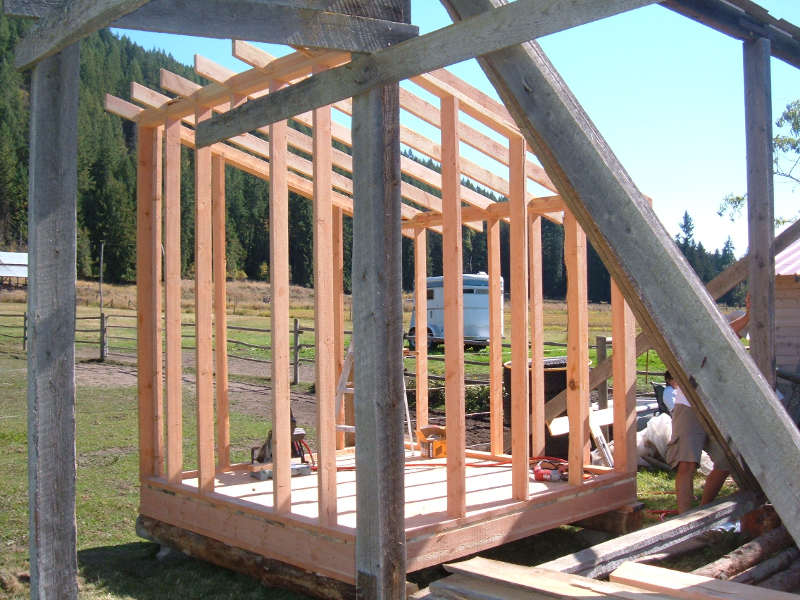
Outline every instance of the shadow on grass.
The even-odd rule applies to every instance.
[[[166,598],[199,599],[247,599],[304,600],[308,597],[275,588],[267,588],[256,580],[173,551],[163,558],[157,558],[159,545],[147,542],[135,542],[126,544],[93,548],[77,552],[82,583],[81,598],[129,598],[137,600],[153,600]]]

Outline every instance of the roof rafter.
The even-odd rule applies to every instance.
[[[60,8],[48,11],[17,45],[15,56],[15,66],[19,69],[30,68],[43,59],[55,54],[86,36],[146,4],[149,0],[75,0]]]
[[[350,97],[379,85],[397,81],[539,37],[653,3],[656,0],[518,0],[466,20],[369,55],[358,57],[348,65],[320,73],[306,80],[244,105],[231,112],[213,118],[199,125],[197,138],[200,145],[206,145],[281,119]]]

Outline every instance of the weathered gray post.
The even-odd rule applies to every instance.
[[[596,364],[599,364],[607,358],[607,343],[608,339],[604,336],[596,336]],[[608,380],[605,380],[595,388],[598,393],[598,409],[604,409],[608,407]]]
[[[299,381],[299,364],[300,360],[299,353],[299,338],[300,334],[299,321],[296,317],[294,320],[293,335],[293,349],[294,353],[293,360],[293,384],[296,385]]]
[[[352,272],[353,302],[353,337],[357,342],[354,382],[355,396],[357,486],[356,583],[359,597],[374,599],[405,599],[406,553],[404,507],[404,487],[402,331],[399,105],[399,86],[391,83],[354,97],[352,118],[354,179],[353,263]],[[411,14],[408,0],[384,0],[387,7],[379,17],[406,22]]]
[[[28,306],[30,337],[28,356],[28,424],[31,596],[36,599],[77,599],[77,577],[75,494],[76,477],[74,356],[75,312],[77,156],[77,126],[79,67],[79,46],[74,44],[58,54],[43,60],[33,69],[31,87],[29,194],[29,254],[30,260]]]
[[[750,354],[767,381],[774,387],[776,366],[775,349],[774,297],[775,293],[774,256],[774,210],[772,161],[772,116],[771,109],[770,40],[759,38],[743,43],[747,169],[747,192],[749,255],[748,287],[751,303],[749,327],[750,339]]]
[[[102,362],[106,359],[107,353],[107,337],[106,320],[105,315],[102,311],[100,314],[99,341],[100,347],[100,361]]]

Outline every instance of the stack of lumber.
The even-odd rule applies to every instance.
[[[610,574],[610,581],[601,581],[542,568],[521,566],[477,557],[466,561],[444,566],[452,575],[435,582],[428,589],[413,595],[414,599],[439,600],[550,600],[554,598],[581,599],[664,600],[674,599],[695,600],[748,600],[754,598],[761,600],[800,600],[800,595],[754,587],[748,585],[632,562],[625,562]]]

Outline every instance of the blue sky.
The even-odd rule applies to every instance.
[[[737,256],[744,254],[747,244],[746,215],[734,224],[715,215],[721,200],[729,193],[742,194],[746,192],[742,43],[659,6],[650,6],[538,40],[641,190],[654,199],[653,208],[670,234],[675,236],[684,211],[688,211],[695,223],[695,237],[708,249],[721,248],[729,234],[733,240]],[[145,47],[165,49],[180,61],[191,65],[196,51],[238,72],[248,67],[230,56],[230,41],[202,39],[132,31],[119,31]],[[772,58],[772,96],[775,120],[789,102],[800,98],[800,70]],[[432,0],[412,0],[412,20],[424,33],[447,25],[451,22],[439,2]],[[800,209],[800,189],[778,177],[775,181],[775,215],[795,217]],[[773,16],[800,25],[800,2],[796,0],[760,0]],[[456,74],[495,97],[497,96],[475,61],[467,61],[450,67]],[[275,46],[261,45],[275,55],[285,54],[289,49]],[[406,123],[417,129],[417,121]]]

